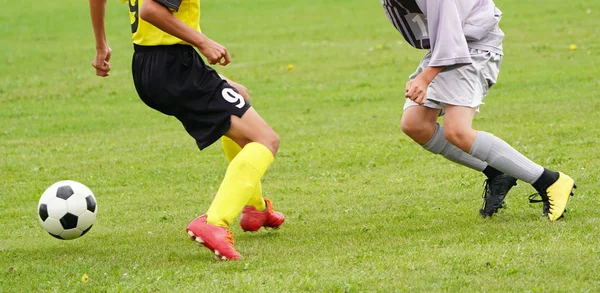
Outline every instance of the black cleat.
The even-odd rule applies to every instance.
[[[490,217],[498,211],[504,204],[504,200],[507,194],[512,187],[517,185],[517,179],[511,176],[504,174],[502,174],[497,176],[492,179],[485,179],[484,192],[482,196],[484,199],[483,207],[479,211],[483,218]]]

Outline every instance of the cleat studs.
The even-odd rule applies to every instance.
[[[189,237],[193,239],[194,237],[195,239],[195,234],[191,231],[188,230],[187,233]]]
[[[204,240],[202,238],[198,237],[196,237],[195,240],[198,244],[204,244]]]
[[[217,250],[215,250],[214,253],[217,257],[222,255],[220,253],[218,250]]]
[[[227,259],[224,255],[223,257],[222,255],[221,260],[227,260]]]

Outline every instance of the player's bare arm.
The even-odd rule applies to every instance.
[[[103,77],[109,76],[110,66],[111,48],[110,48],[106,39],[105,28],[105,14],[106,0],[89,0],[90,10],[90,14],[96,42],[96,55],[91,65],[96,69],[96,75]]]
[[[406,98],[410,99],[419,104],[423,104],[426,99],[426,92],[429,85],[438,74],[443,70],[444,66],[431,66],[426,68],[423,72],[413,79],[407,82],[406,87]]]
[[[140,18],[165,32],[174,36],[198,48],[201,53],[205,56],[211,65],[217,64],[224,66],[230,63],[231,59],[226,48],[218,43],[212,40],[205,35],[188,26],[183,22],[174,16],[169,9],[158,3],[153,0],[148,0],[143,2],[140,11]]]

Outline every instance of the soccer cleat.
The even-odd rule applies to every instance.
[[[566,210],[566,206],[571,195],[573,195],[573,191],[576,187],[574,180],[566,174],[559,172],[559,176],[558,180],[548,187],[545,192],[541,192],[540,194],[543,200],[548,202],[549,209],[547,210],[548,217],[551,222],[557,220],[562,217]]]
[[[255,207],[251,206],[245,206],[242,212],[240,223],[241,228],[245,231],[249,231],[253,232],[258,231],[261,227],[270,228],[278,228],[282,225],[285,220],[285,216],[282,213],[274,211],[272,203],[268,198],[264,198],[266,205],[266,211],[258,211]]]
[[[219,260],[237,260],[241,257],[234,247],[233,233],[229,232],[227,228],[206,223],[207,214],[204,214],[190,222],[186,230],[191,240],[196,242],[198,245],[202,245],[211,250]]]
[[[501,174],[491,179],[486,179],[485,181],[484,192],[482,196],[484,199],[483,207],[479,210],[483,218],[490,217],[503,207],[505,198],[510,189],[517,184],[517,179],[511,176],[505,174]]]

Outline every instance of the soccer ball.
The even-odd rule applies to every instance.
[[[91,190],[87,187],[79,182],[68,180],[64,180],[55,183],[46,189],[39,200],[38,209],[38,217],[44,229],[51,235],[59,239],[68,240],[77,238],[87,233],[95,222],[98,211],[96,200]]]

